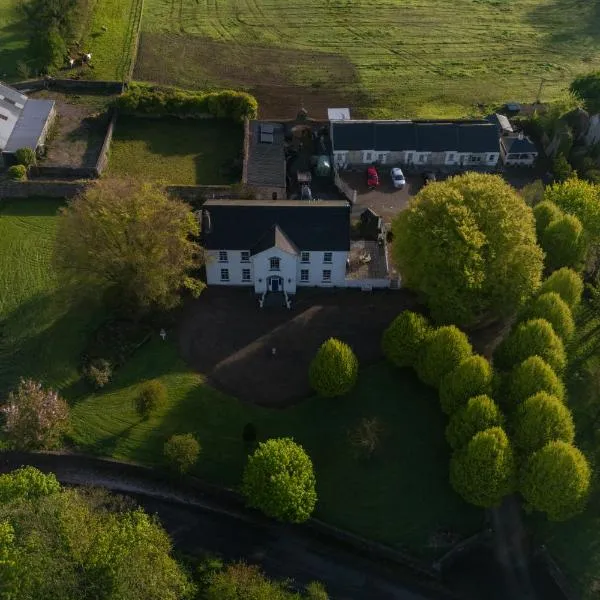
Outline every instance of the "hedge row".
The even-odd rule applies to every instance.
[[[115,100],[115,105],[123,114],[163,116],[174,116],[192,118],[210,115],[216,118],[230,119],[236,121],[242,121],[246,118],[250,119],[257,118],[258,104],[256,99],[248,93],[231,90],[226,90],[210,92],[194,92],[168,87],[161,87],[136,84],[131,84],[126,91]]]

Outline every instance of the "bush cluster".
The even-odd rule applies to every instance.
[[[465,446],[478,432],[494,427],[503,425],[503,416],[499,408],[493,400],[486,395],[479,395],[469,399],[466,404],[454,413],[450,420],[446,429],[446,437],[448,442],[453,449],[459,449]]]
[[[147,418],[162,408],[166,404],[167,398],[167,390],[164,384],[159,379],[153,379],[143,383],[140,391],[135,400],[135,409],[142,418]]]
[[[258,110],[258,103],[253,96],[245,92],[226,90],[210,92],[193,92],[174,88],[131,84],[126,91],[115,100],[115,105],[122,113],[129,114],[163,116],[172,115],[172,116],[196,118],[205,115],[237,121],[256,118]]]
[[[396,317],[384,332],[382,339],[382,350],[385,357],[397,367],[415,367],[420,354],[425,343],[428,339],[432,331],[432,327],[423,315],[410,311],[404,311]]]
[[[346,394],[354,387],[358,376],[358,361],[350,346],[335,338],[331,338],[322,344],[309,367],[309,380],[312,388],[322,397],[334,397]]]
[[[25,166],[18,164],[20,165],[14,165],[9,168],[7,172],[9,179],[16,181],[23,181],[27,179],[27,170]]]
[[[493,371],[489,362],[483,356],[473,355],[463,361],[453,370],[443,377],[440,384],[439,394],[442,409],[446,414],[450,415],[466,404],[469,399],[475,396],[491,394],[492,390]]]
[[[163,453],[170,467],[182,474],[188,472],[194,465],[197,461],[202,447],[192,434],[177,434],[168,439],[164,444]]]
[[[547,292],[539,296],[532,301],[523,312],[521,320],[536,319],[544,319],[550,323],[557,335],[561,338],[564,343],[568,342],[574,333],[575,327],[574,321],[571,310],[568,305],[557,292]]]

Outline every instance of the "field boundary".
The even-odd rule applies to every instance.
[[[136,0],[136,3],[132,9],[133,14],[132,25],[128,30],[124,46],[123,54],[121,58],[121,63],[117,68],[117,75],[125,84],[132,80],[138,53],[144,7],[144,0]],[[129,51],[126,51],[127,47]]]

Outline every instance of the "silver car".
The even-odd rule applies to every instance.
[[[399,189],[403,189],[406,183],[405,177],[400,167],[396,167],[391,169],[391,176],[394,187]]]

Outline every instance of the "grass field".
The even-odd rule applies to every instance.
[[[600,68],[600,3],[583,0],[385,0],[375,5],[367,0],[308,0],[298,5],[284,0],[255,0],[247,3],[234,0],[146,0],[142,24],[142,43],[135,77],[189,86],[222,85],[246,86],[256,90],[264,115],[291,117],[303,103],[314,116],[322,116],[325,106],[351,106],[363,115],[428,117],[457,116],[478,112],[477,104],[490,105],[510,100],[533,101],[544,78],[543,99],[550,99],[564,89],[576,73]]]
[[[172,184],[229,184],[240,180],[243,130],[239,124],[216,120],[148,119],[120,116],[111,145],[108,174],[113,175],[129,175],[146,179],[163,180]],[[240,162],[237,177],[235,166],[236,161]]]
[[[17,77],[16,66],[17,61],[24,59],[27,42],[25,34],[24,22],[17,13],[18,0],[2,0],[0,3],[0,80],[10,80]]]

